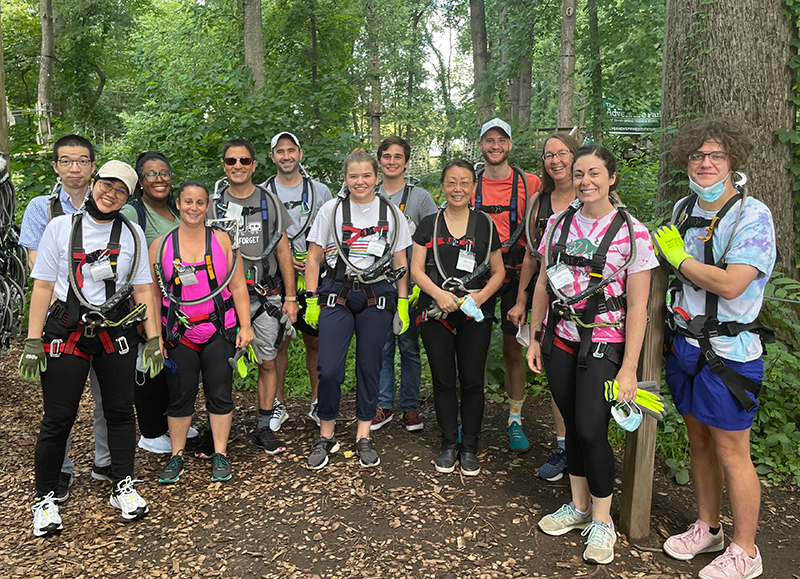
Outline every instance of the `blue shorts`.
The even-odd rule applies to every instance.
[[[697,366],[701,350],[689,344],[683,335],[675,335],[672,352],[667,356],[665,377],[671,392],[676,407],[681,415],[690,414],[701,423],[723,430],[730,431],[744,430],[750,427],[758,406],[749,412],[745,411],[740,403],[718,376],[711,371],[706,363],[698,373]],[[759,359],[744,363],[723,359],[724,363],[738,373],[756,382],[761,382],[763,375],[763,360]],[[758,403],[752,393],[747,392],[748,396]]]

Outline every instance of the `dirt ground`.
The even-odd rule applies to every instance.
[[[424,431],[407,433],[398,419],[373,434],[382,465],[372,469],[361,468],[354,454],[354,402],[346,396],[337,433],[343,448],[321,472],[309,472],[302,465],[316,438],[316,427],[306,416],[308,400],[288,400],[290,418],[279,431],[288,451],[272,458],[253,446],[249,428],[253,418],[254,394],[238,393],[229,453],[235,477],[227,483],[210,483],[210,462],[190,458],[178,484],[161,487],[156,478],[166,458],[137,450],[137,488],[150,505],[150,514],[141,521],[123,522],[108,503],[109,484],[92,480],[91,400],[87,390],[75,428],[72,456],[76,463],[76,482],[61,512],[65,528],[59,536],[37,539],[32,536],[30,504],[33,494],[33,457],[41,410],[40,386],[23,382],[16,375],[19,346],[0,362],[0,431],[2,483],[0,487],[0,577],[52,578],[127,577],[365,578],[596,578],[688,579],[713,558],[709,554],[684,563],[667,558],[659,548],[665,535],[683,530],[694,520],[692,485],[681,487],[664,478],[665,466],[657,460],[650,537],[636,546],[619,536],[614,564],[591,566],[581,560],[583,539],[577,531],[558,538],[544,535],[536,527],[537,520],[569,500],[567,481],[548,483],[536,477],[536,467],[547,458],[552,437],[548,405],[539,400],[525,405],[523,422],[533,447],[520,457],[507,451],[504,406],[487,402],[480,454],[482,471],[476,478],[436,474],[432,464],[440,444],[431,400],[423,401]],[[758,542],[764,558],[764,578],[800,579],[800,497],[796,490],[764,487]],[[727,509],[722,522],[731,530],[731,515]],[[618,499],[611,514],[618,518]]]

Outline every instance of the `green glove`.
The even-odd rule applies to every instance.
[[[691,257],[684,249],[684,242],[678,230],[674,225],[660,227],[653,235],[654,246],[657,254],[663,255],[666,259],[674,268],[679,269],[683,261]]]
[[[417,307],[420,295],[420,287],[415,285],[412,290],[411,294],[409,297],[409,305],[412,307]]]
[[[23,379],[34,382],[38,380],[40,372],[47,371],[47,358],[42,345],[42,337],[37,338],[25,338],[25,343],[24,350],[19,362],[18,369],[19,374]]]
[[[159,336],[155,336],[147,339],[142,356],[142,365],[145,371],[149,368],[150,370],[150,377],[152,378],[161,372],[164,366],[164,358],[159,345]]]
[[[393,324],[393,331],[397,336],[407,331],[410,326],[409,309],[409,298],[397,298],[397,310],[394,317]]]
[[[663,398],[657,390],[659,386],[654,382],[639,382],[637,388],[634,403],[645,413],[660,421],[666,416],[666,411]],[[605,381],[605,399],[610,402],[616,400],[618,395],[619,385],[617,381]]]
[[[318,303],[318,297],[306,298],[306,305],[304,319],[308,325],[314,328],[318,327],[320,313],[321,309]]]

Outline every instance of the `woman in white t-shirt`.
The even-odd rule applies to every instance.
[[[370,427],[377,410],[383,344],[395,318],[395,331],[400,334],[408,329],[408,274],[397,280],[397,288],[383,274],[389,270],[396,271],[407,266],[406,248],[412,244],[407,222],[387,199],[376,196],[375,189],[378,179],[378,162],[363,149],[357,149],[345,159],[343,168],[346,190],[342,196],[326,203],[320,210],[308,235],[308,256],[306,266],[307,301],[305,319],[308,324],[319,327],[319,402],[320,436],[307,462],[308,469],[322,469],[329,461],[328,455],[340,449],[333,432],[338,414],[348,348],[354,332],[357,340],[356,353],[356,416],[358,420],[356,447],[362,467],[378,466],[380,459],[371,442]],[[373,278],[368,273],[370,267],[390,259],[392,264]],[[323,280],[318,285],[320,268],[324,266]]]
[[[144,232],[135,224],[128,226],[119,214],[138,180],[135,170],[123,162],[111,160],[98,171],[84,209],[73,215],[57,217],[48,224],[39,247],[38,258],[31,274],[35,281],[31,299],[28,335],[19,367],[21,377],[34,381],[41,377],[44,411],[35,454],[36,495],[33,506],[35,537],[60,532],[64,527],[53,499],[68,436],[77,414],[80,399],[91,364],[98,376],[108,433],[113,491],[109,502],[128,520],[143,517],[149,510],[134,487],[135,422],[133,407],[135,370],[137,365],[138,323],[145,314],[146,344],[142,353],[143,368],[155,376],[163,366],[157,310],[154,306]]]
[[[550,389],[566,423],[566,449],[572,501],[539,521],[540,530],[551,535],[560,535],[581,528],[588,537],[583,557],[590,562],[604,564],[613,561],[616,535],[610,516],[614,479],[614,457],[607,435],[612,403],[605,399],[605,383],[616,381],[619,386],[617,401],[633,401],[637,386],[636,371],[646,325],[650,270],[658,265],[647,229],[613,201],[611,196],[618,182],[615,157],[608,150],[598,146],[584,146],[574,154],[572,176],[577,200],[568,210],[551,217],[538,251],[544,257],[535,289],[531,315],[531,329],[534,333],[527,355],[529,365],[536,374],[546,368]]]

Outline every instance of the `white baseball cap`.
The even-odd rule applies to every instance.
[[[127,163],[117,160],[110,160],[103,165],[97,172],[97,177],[102,178],[113,178],[121,181],[127,186],[129,198],[133,194],[136,184],[139,180],[136,171]]]
[[[510,125],[506,122],[499,118],[495,118],[482,125],[479,139],[489,130],[493,128],[498,128],[505,132],[509,139],[511,139],[511,130]]]
[[[296,144],[298,148],[302,148],[297,137],[293,133],[284,131],[286,132],[281,132],[272,137],[271,144],[271,150],[277,146],[279,140],[283,137],[289,138]]]

